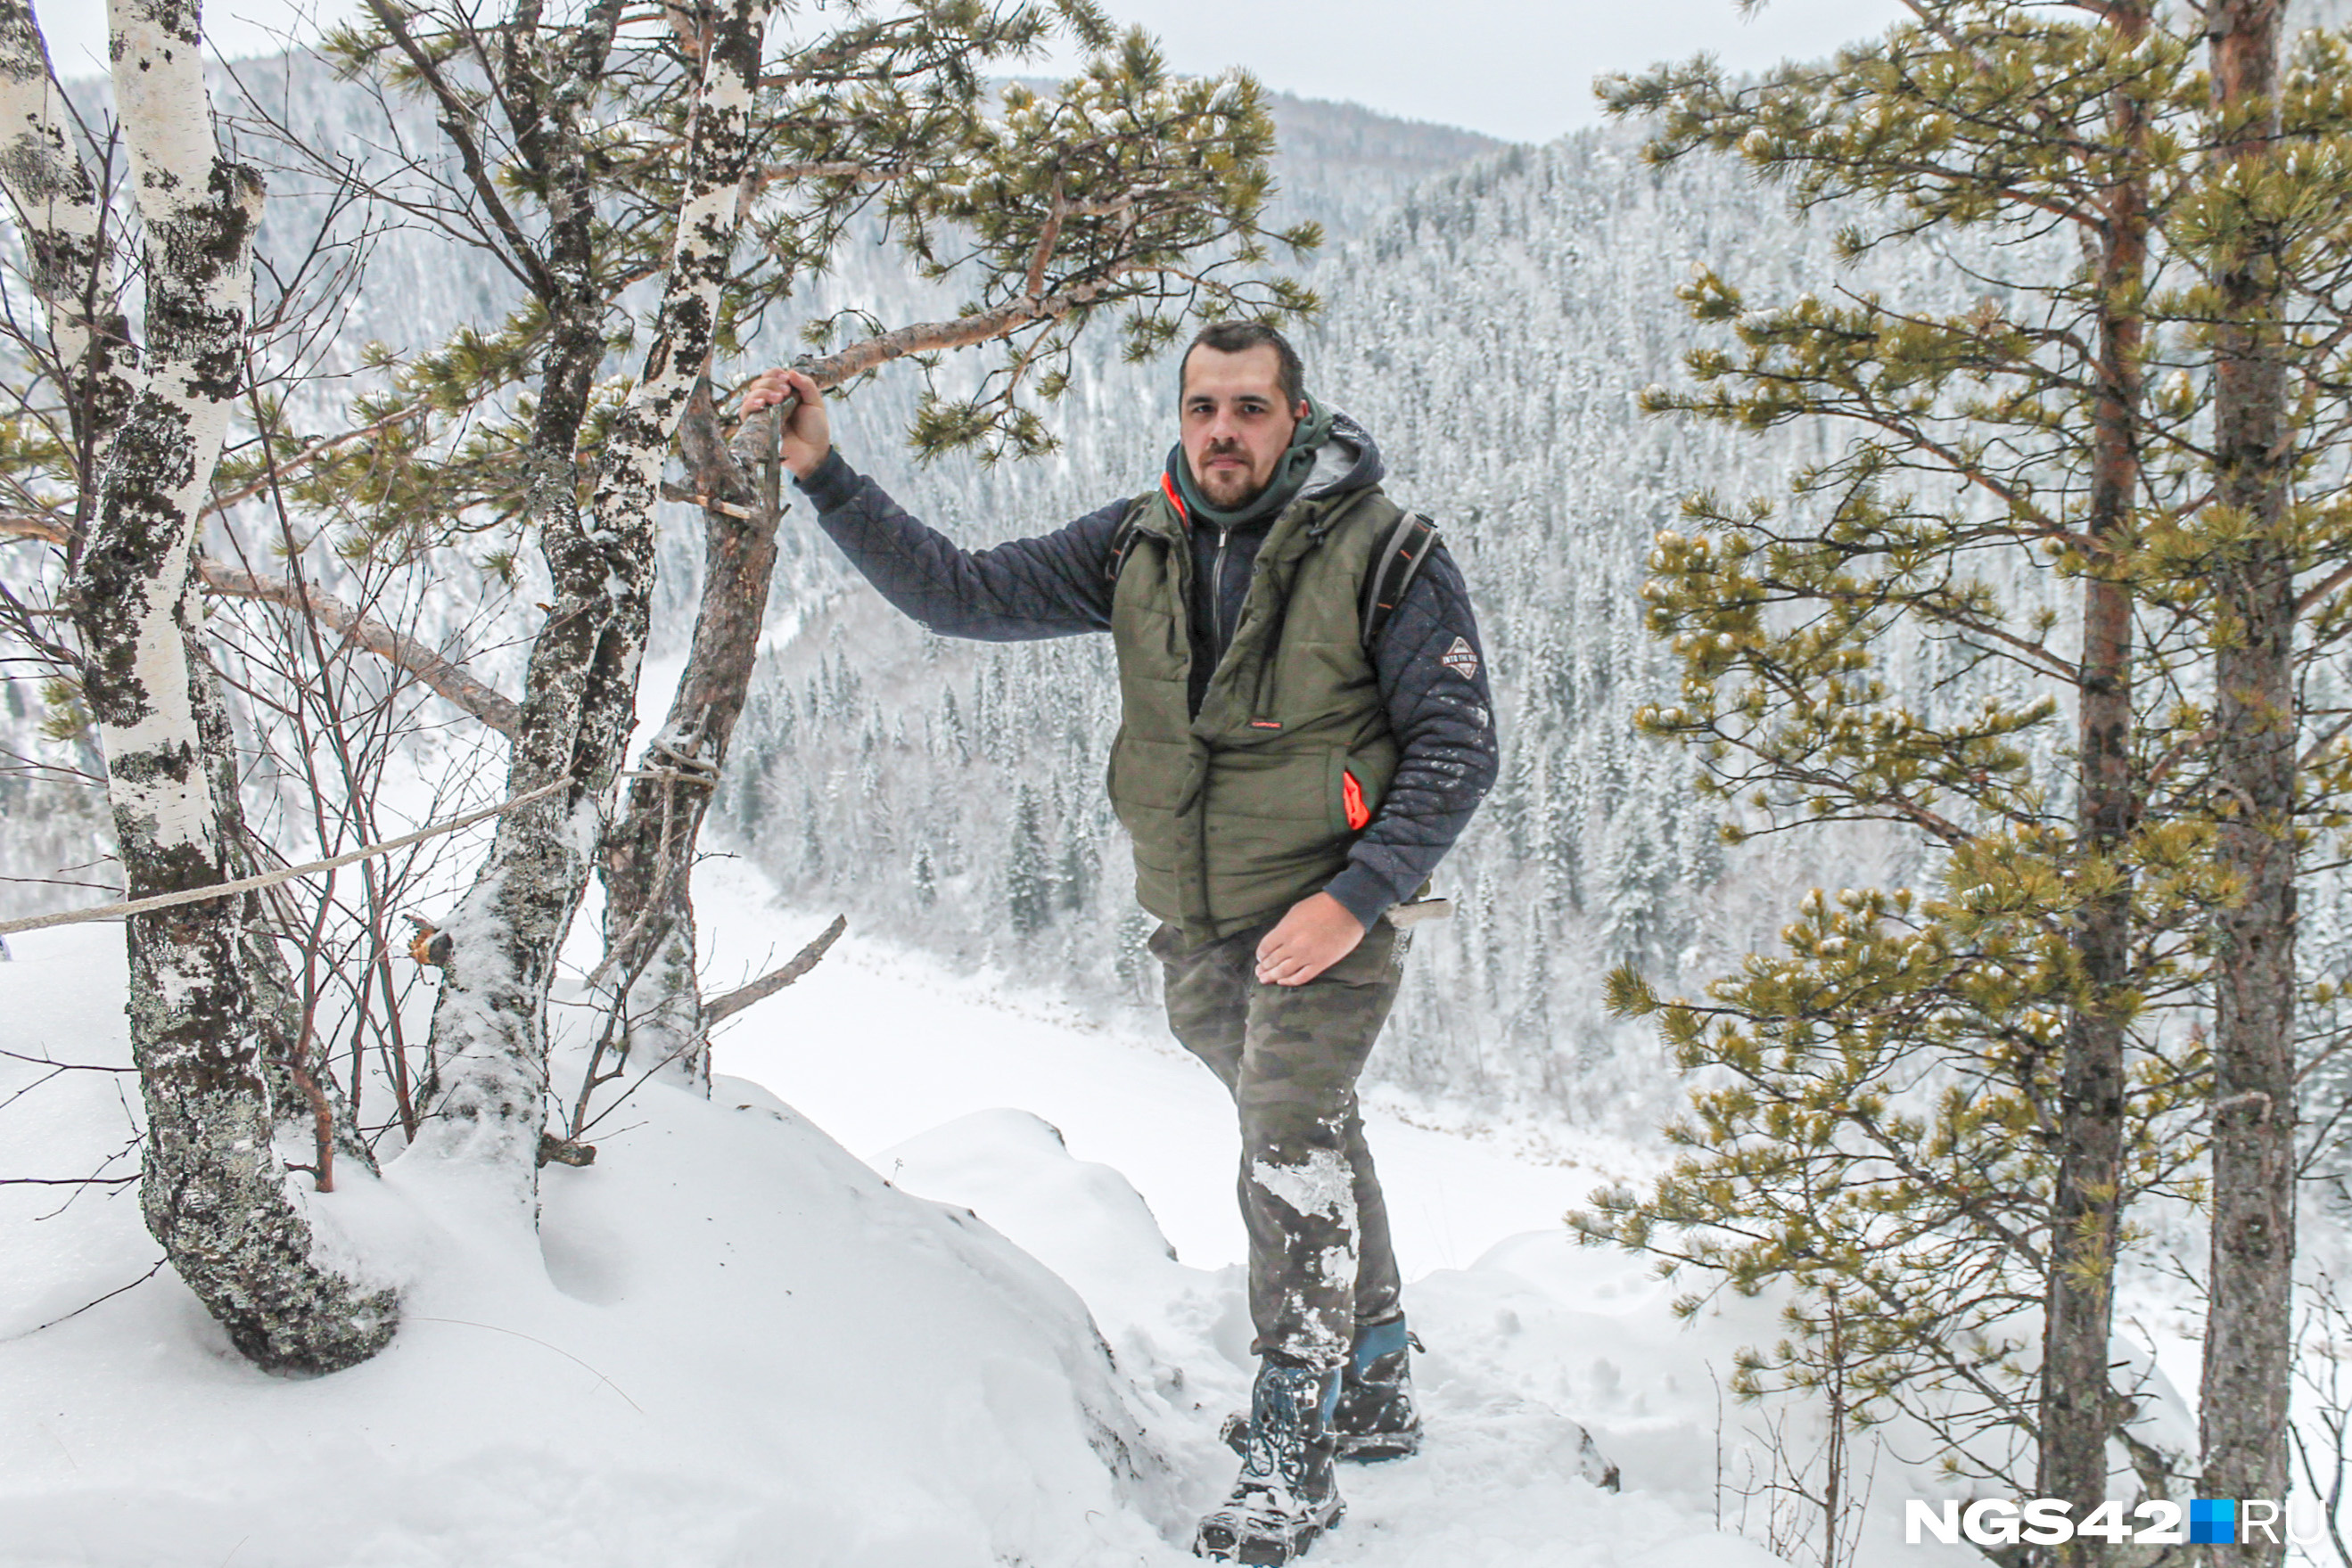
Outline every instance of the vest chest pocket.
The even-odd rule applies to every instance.
[[[1182,684],[1187,680],[1190,658],[1189,637],[1176,616],[1156,603],[1120,604],[1115,608],[1114,651],[1125,678]]]
[[[1255,716],[1277,718],[1293,730],[1317,724],[1360,725],[1361,719],[1344,715],[1346,710],[1380,704],[1376,672],[1360,647],[1354,643],[1293,635],[1286,640],[1261,676]],[[1345,727],[1331,738],[1347,739]]]

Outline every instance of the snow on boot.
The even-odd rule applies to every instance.
[[[1350,1360],[1344,1368],[1333,1423],[1338,1458],[1369,1463],[1418,1453],[1422,1426],[1410,1383],[1409,1350],[1422,1348],[1401,1317],[1383,1323],[1359,1326]],[[1236,1411],[1224,1417],[1220,1438],[1237,1454],[1246,1457],[1250,1428],[1247,1414]]]
[[[1228,1500],[1201,1521],[1194,1542],[1194,1554],[1213,1561],[1262,1565],[1288,1563],[1297,1559],[1322,1532],[1336,1526],[1345,1508],[1335,1486],[1332,1420],[1341,1374],[1281,1364],[1269,1358],[1263,1363],[1253,1389],[1251,1416],[1243,1468]]]
[[[1402,1316],[1386,1322],[1359,1327],[1350,1359],[1345,1369],[1333,1421],[1339,1457],[1358,1461],[1378,1461],[1416,1454],[1421,1445],[1421,1420],[1411,1386],[1409,1350],[1420,1348]]]

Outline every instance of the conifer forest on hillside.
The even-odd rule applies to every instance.
[[[2352,38],[2336,6],[1930,0],[1837,58],[1730,79],[1705,57],[1603,78],[1611,123],[1538,147],[1174,72],[1088,2],[517,6],[382,0],[312,48],[200,69],[183,0],[119,0],[114,78],[56,82],[27,0],[2,0],[0,314],[0,925],[119,899],[131,985],[118,1100],[128,1139],[85,1184],[122,1192],[234,1354],[275,1373],[355,1368],[435,1320],[417,1269],[381,1266],[323,1195],[453,1172],[436,1197],[532,1236],[651,1079],[706,1100],[733,1071],[725,1024],[863,940],[1116,1031],[1156,1030],[1161,976],[1103,782],[1121,713],[1110,639],[948,640],[886,606],[829,542],[732,400],[757,371],[798,363],[827,388],[841,455],[963,547],[1039,533],[1157,485],[1175,429],[1178,350],[1205,320],[1265,318],[1296,338],[1315,394],[1372,434],[1395,501],[1435,519],[1475,601],[1495,698],[1500,777],[1434,882],[1454,916],[1415,928],[1402,992],[1364,1082],[1432,1124],[1630,1150],[1559,1229],[1671,1276],[1685,1316],[1769,1302],[1719,1379],[1739,1407],[1804,1411],[1818,1453],[1773,1427],[1763,1545],[1818,1568],[1869,1562],[1857,1444],[1906,1454],[1906,1497],[2317,1498],[2329,1520],[2299,1560],[2352,1565],[2344,1230],[2352,1166]],[[1066,1289],[928,1213],[905,1223],[1045,1315],[1035,1362],[1067,1378],[1122,1508],[1181,1514],[1171,1440]],[[767,895],[760,962],[697,904],[697,881]],[[0,1112],[69,1071],[63,1058],[10,1056]],[[1990,1553],[2005,1564],[2127,1560],[2032,1539]],[[1066,81],[1029,75],[1049,34],[1087,55]],[[866,1194],[850,1161],[807,1151],[794,1171]]]

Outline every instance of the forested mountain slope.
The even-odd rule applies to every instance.
[[[1933,254],[1890,256],[1846,276],[1831,260],[1830,225],[1793,223],[1780,195],[1719,162],[1654,171],[1640,162],[1638,133],[1621,128],[1495,153],[1414,188],[1366,233],[1339,236],[1310,271],[1327,308],[1301,339],[1314,388],[1370,426],[1388,456],[1391,494],[1437,518],[1474,589],[1495,676],[1504,750],[1503,781],[1437,879],[1460,915],[1420,930],[1407,989],[1373,1071],[1411,1086],[1594,1115],[1654,1108],[1663,1080],[1647,1029],[1612,1025],[1599,1006],[1600,977],[1624,958],[1695,978],[1771,934],[1803,885],[1867,873],[1902,873],[1898,849],[1864,837],[1723,852],[1713,810],[1692,793],[1690,758],[1636,738],[1631,710],[1666,695],[1665,662],[1639,624],[1643,558],[1691,489],[1772,494],[1823,436],[1797,425],[1759,440],[1638,413],[1640,388],[1675,376],[1693,330],[1675,291],[1696,262],[1717,264],[1768,296],[1889,282],[1958,299],[1969,286]],[[770,657],[724,807],[740,844],[800,899],[847,904],[857,917],[965,956],[1140,999],[1153,988],[1119,836],[1098,784],[1116,719],[1109,648],[1101,639],[1003,648],[943,643],[854,589],[816,609]],[[1150,482],[1172,435],[1172,364],[1127,368],[1102,357],[1079,376],[1065,413],[1066,449],[1045,464],[911,467],[885,435],[891,389],[857,398],[838,422],[841,449],[933,523],[971,546],[1048,528]],[[814,529],[786,521],[803,552]]]
[[[1799,423],[1757,437],[1637,413],[1643,386],[1681,377],[1680,355],[1702,336],[1674,291],[1703,262],[1764,298],[1883,287],[1916,305],[1969,304],[1985,287],[1937,246],[1919,245],[1840,268],[1828,221],[1793,221],[1780,194],[1720,159],[1649,169],[1634,126],[1582,132],[1539,150],[1278,95],[1278,218],[1324,223],[1329,241],[1305,269],[1325,308],[1299,335],[1318,394],[1368,424],[1386,453],[1393,497],[1436,517],[1473,588],[1493,666],[1504,752],[1502,781],[1437,881],[1461,914],[1421,930],[1408,986],[1373,1075],[1417,1088],[1588,1116],[1649,1115],[1672,1092],[1648,1028],[1608,1021],[1598,991],[1609,966],[1633,957],[1667,982],[1698,980],[1772,936],[1807,884],[1914,877],[1906,845],[1851,831],[1721,849],[1713,810],[1691,789],[1692,758],[1635,737],[1633,708],[1670,695],[1666,661],[1639,623],[1644,558],[1689,491],[1773,496],[1828,435]],[[719,835],[772,875],[794,903],[846,908],[856,925],[1063,986],[1091,1006],[1147,1006],[1157,986],[1100,778],[1118,715],[1106,639],[1005,647],[942,643],[879,604],[816,531],[803,504],[785,521],[765,660],[720,800]],[[904,363],[852,390],[835,415],[843,452],[930,521],[970,546],[1047,528],[1150,483],[1173,434],[1173,361],[1128,366],[1106,333],[1082,345],[1068,394],[1051,413],[1063,446],[1039,462],[914,464],[902,443],[921,376]],[[324,368],[350,368],[371,340],[414,347],[505,308],[510,282],[441,235],[410,225],[372,237],[361,282],[312,352]],[[378,164],[436,146],[426,116],[404,108],[390,121],[363,91],[304,60],[241,64],[223,105]],[[895,322],[941,315],[952,298],[914,278],[878,231],[867,233],[723,377],[792,358],[805,321],[847,309]],[[477,667],[512,691],[520,673],[499,632],[501,597],[532,594],[527,549],[523,580],[506,590],[455,552],[413,605],[412,624],[431,641],[457,634]],[[664,549],[644,712],[660,712],[699,588],[700,520],[677,507]],[[275,174],[264,251],[287,265],[324,228],[348,239],[322,180]],[[42,875],[81,858],[97,828],[52,810],[44,834],[10,835],[7,872]],[[1925,706],[1977,692],[1926,645],[1891,651],[1898,696]],[[57,888],[0,887],[9,908],[54,905]],[[30,728],[28,693],[12,687],[13,734]],[[2009,252],[2000,265],[2065,267],[2065,257]],[[2061,758],[2042,758],[2053,792],[2066,789]]]

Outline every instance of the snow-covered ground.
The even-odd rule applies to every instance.
[[[39,1326],[142,1276],[155,1257],[130,1193],[0,1186],[0,1565],[751,1564],[856,1568],[1175,1563],[1235,1467],[1215,1433],[1249,1378],[1231,1113],[1215,1082],[1171,1043],[864,940],[854,930],[810,977],[751,1011],[720,1040],[713,1100],[648,1085],[597,1132],[594,1166],[546,1171],[540,1249],[519,1224],[484,1214],[451,1172],[394,1160],[384,1180],[311,1201],[314,1214],[405,1284],[406,1321],[393,1349],[362,1368],[308,1383],[269,1378],[244,1364],[168,1270],[51,1327]],[[1745,1539],[1719,1457],[1738,1431],[1717,1390],[1735,1346],[1770,1335],[1769,1311],[1744,1301],[1684,1324],[1640,1260],[1572,1245],[1559,1216],[1603,1180],[1640,1172],[1658,1155],[1378,1098],[1367,1111],[1404,1260],[1430,1440],[1418,1458],[1343,1471],[1348,1518],[1310,1560],[1324,1563],[1755,1568],[1780,1561]],[[0,1050],[100,1066],[124,1061],[119,927],[37,933],[0,969]],[[9,1102],[44,1070],[0,1060],[0,1176],[83,1175],[129,1135],[123,1076],[72,1071]],[[697,886],[719,977],[798,946],[824,915],[774,911],[749,873],[714,863]],[[1938,1568],[1969,1557],[1898,1544],[1886,1476],[1861,1560]],[[1599,1454],[1622,1474],[1617,1493],[1598,1487]]]

